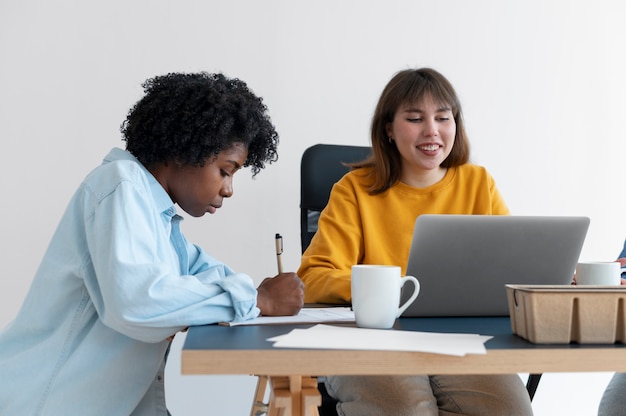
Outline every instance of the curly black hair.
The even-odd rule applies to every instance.
[[[142,84],[146,95],[130,109],[120,129],[128,151],[147,167],[160,163],[179,163],[187,165],[202,166],[212,157],[236,143],[243,143],[249,151],[244,167],[250,166],[254,177],[268,163],[277,161],[278,135],[267,113],[267,106],[247,86],[245,82],[219,74],[202,72],[190,74],[171,73],[149,79]]]

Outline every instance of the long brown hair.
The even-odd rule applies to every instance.
[[[393,121],[396,112],[403,104],[420,102],[425,96],[430,96],[436,102],[450,106],[456,125],[456,132],[455,139],[450,155],[442,162],[441,167],[451,167],[465,164],[469,159],[469,141],[465,132],[460,101],[451,83],[440,73],[430,68],[402,70],[395,74],[385,87],[379,99],[372,119],[371,132],[372,156],[362,162],[351,164],[351,168],[371,167],[372,185],[368,188],[371,195],[385,192],[400,179],[401,167],[401,156],[395,144],[387,137],[386,126]]]

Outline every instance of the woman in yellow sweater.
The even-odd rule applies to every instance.
[[[405,273],[415,218],[424,213],[507,215],[509,211],[486,168],[469,163],[469,143],[464,128],[460,103],[453,87],[443,75],[429,68],[403,70],[394,76],[384,89],[377,105],[371,124],[372,158],[359,163],[334,186],[327,206],[320,216],[318,230],[304,254],[298,274],[305,283],[305,302],[334,303],[351,303],[350,282],[351,266],[355,264],[381,264],[400,265]],[[339,402],[337,409],[341,416],[398,415],[434,416],[441,415],[500,416],[533,415],[530,400],[519,375],[463,376],[328,376],[325,387]]]

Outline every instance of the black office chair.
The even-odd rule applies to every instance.
[[[366,159],[371,153],[371,148],[363,146],[333,145],[327,144],[315,144],[304,151],[301,161],[301,189],[300,196],[301,224],[301,242],[302,252],[305,251],[317,229],[317,222],[320,213],[327,204],[332,187],[349,169],[344,163],[351,163]]]
[[[301,242],[302,252],[305,251],[317,229],[317,223],[320,213],[327,204],[332,187],[350,168],[343,164],[365,160],[371,153],[371,147],[342,145],[317,144],[305,150],[301,162]],[[318,387],[322,396],[322,404],[319,408],[319,416],[337,416],[336,407],[337,401],[328,395],[323,383],[319,383]],[[542,374],[530,374],[526,385],[531,401],[534,396]]]

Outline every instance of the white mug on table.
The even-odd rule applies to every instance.
[[[621,281],[621,264],[618,262],[579,262],[576,267],[576,285],[620,285]]]
[[[419,293],[420,287],[418,280],[412,276],[401,277],[401,268],[397,266],[377,265],[352,265],[351,287],[352,305],[355,315],[357,327],[386,329],[392,327],[395,321],[416,298]],[[399,306],[401,290],[405,282],[412,282],[415,287],[413,294],[403,305]]]

